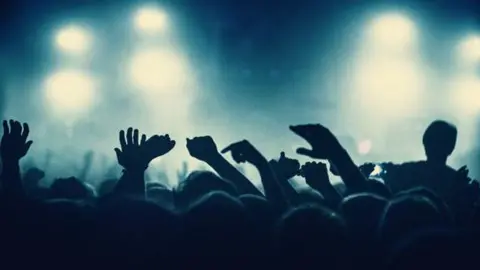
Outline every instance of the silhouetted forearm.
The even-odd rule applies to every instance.
[[[350,157],[348,153],[345,149],[341,148],[334,156],[332,156],[330,161],[334,164],[338,171],[338,172],[346,186],[351,192],[361,192],[366,190],[366,179]]]
[[[263,196],[263,195],[252,183],[252,182],[241,173],[231,164],[219,154],[212,158],[206,163],[212,168],[222,177],[229,180],[235,185],[238,190],[240,194],[250,194],[254,195]]]
[[[2,191],[6,197],[11,198],[25,198],[25,192],[23,188],[23,185],[20,174],[19,162],[11,161],[13,162],[7,161],[3,163],[3,167],[1,177],[2,187]]]
[[[289,203],[281,186],[278,182],[273,171],[267,161],[266,161],[256,165],[259,172],[264,189],[266,199],[280,209],[285,209],[288,207]]]
[[[300,200],[299,195],[296,189],[290,183],[288,179],[282,180],[284,179],[278,179],[278,183],[281,187],[281,189],[283,192],[287,200],[292,203],[298,203]]]
[[[328,182],[328,183],[321,185],[323,184],[310,184],[309,186],[322,194],[324,198],[330,206],[337,206],[341,203],[342,199],[342,197],[338,192],[333,185]],[[310,181],[310,180],[307,182],[314,183],[317,181]]]
[[[145,198],[145,185],[144,174],[145,170],[124,170],[122,176],[118,182],[115,188],[115,193],[121,195],[129,195],[137,197]]]

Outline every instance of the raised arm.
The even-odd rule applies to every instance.
[[[231,144],[224,149],[223,148],[222,153],[231,152],[232,158],[238,163],[248,162],[253,165],[258,169],[265,192],[265,195],[267,199],[280,209],[284,209],[288,207],[289,203],[283,191],[276,178],[274,173],[265,157],[252,145],[246,140],[245,140]]]
[[[24,197],[25,195],[20,174],[19,162],[27,153],[33,142],[28,140],[29,130],[28,124],[24,123],[22,129],[22,124],[17,121],[11,120],[8,122],[3,120],[3,125],[4,133],[2,137],[0,151],[2,162],[2,168],[1,179],[2,191],[6,197],[11,198],[20,199]]]
[[[302,166],[300,171],[300,175],[304,177],[308,185],[322,194],[330,206],[334,207],[334,209],[341,203],[342,197],[335,188],[330,182],[326,165],[320,162],[308,162]]]
[[[222,177],[232,182],[241,194],[251,194],[263,196],[259,190],[252,184],[252,182],[241,173],[220,154],[214,141],[211,136],[203,136],[201,137],[196,137],[192,139],[187,139],[187,148],[191,156],[206,163]]]
[[[147,140],[146,135],[142,135],[139,141],[139,131],[136,129],[129,128],[126,133],[122,130],[119,134],[119,139],[121,148],[115,148],[118,163],[124,168],[123,173],[115,188],[115,193],[119,194],[136,196],[144,198],[145,196],[145,183],[144,174],[150,162],[156,158],[165,155],[175,147],[175,141],[171,140],[168,134],[166,135],[154,135]]]
[[[335,136],[325,127],[319,124],[310,124],[306,125],[291,126],[290,128],[293,132],[307,141],[310,145],[312,149],[301,148],[297,149],[297,153],[317,159],[325,159],[334,164],[347,188],[352,192],[360,192],[366,190],[366,180],[345,149],[341,145]]]
[[[289,180],[298,174],[300,170],[300,164],[298,160],[286,157],[284,152],[281,152],[279,160],[270,160],[269,163],[275,174],[279,184],[282,188],[285,194],[288,198],[290,202],[298,202],[299,196],[295,188],[290,184]]]

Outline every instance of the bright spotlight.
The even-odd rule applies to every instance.
[[[356,78],[356,86],[362,93],[364,98],[368,99],[370,106],[387,108],[390,110],[398,109],[402,107],[408,108],[423,90],[424,86],[424,82],[421,68],[416,64],[404,59],[396,60],[390,60],[386,59],[379,61],[374,61],[365,65],[359,72]]]
[[[374,19],[371,26],[368,31],[375,44],[384,48],[389,49],[402,49],[410,47],[414,43],[416,35],[416,31],[414,23],[407,17],[400,14],[393,13],[391,14],[385,14],[378,17]]]
[[[167,16],[164,12],[159,9],[152,7],[144,7],[137,11],[135,15],[134,22],[136,28],[141,32],[149,34],[154,34],[165,31],[167,26]]]
[[[461,43],[459,47],[459,52],[462,59],[466,63],[474,64],[479,63],[480,63],[480,35],[472,35],[468,37],[462,42]]]
[[[370,176],[379,176],[383,171],[383,170],[381,166],[377,164],[378,165],[375,165],[374,169],[371,173]]]
[[[372,146],[372,144],[370,140],[363,140],[358,144],[358,148],[357,150],[359,154],[364,155],[368,155],[366,154],[370,153]]]
[[[152,49],[150,50],[142,51],[135,55],[132,61],[130,69],[130,74],[132,81],[136,87],[148,90],[163,91],[173,90],[180,87],[184,83],[186,78],[185,65],[182,58],[172,51],[164,49]]]
[[[81,54],[86,52],[90,48],[91,42],[91,38],[87,31],[81,27],[75,26],[67,26],[69,27],[62,28],[57,34],[55,39],[57,47],[61,50],[70,53],[77,54]]]
[[[70,70],[68,71],[61,71],[54,74],[46,80],[45,85],[46,97],[54,109],[63,112],[77,112],[86,110],[90,106],[93,101],[95,84],[88,74],[78,71]]]
[[[453,82],[451,94],[452,92],[453,98],[451,99],[455,101],[454,105],[456,110],[460,112],[464,116],[473,116],[477,115],[480,111],[480,79],[472,75],[466,76],[461,76]]]

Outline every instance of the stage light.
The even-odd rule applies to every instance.
[[[54,74],[46,80],[45,85],[46,97],[54,110],[58,110],[62,113],[74,113],[84,111],[91,105],[93,101],[95,85],[92,78],[86,74],[80,71],[70,70],[62,71]]]
[[[370,153],[372,146],[372,142],[369,140],[362,140],[358,145],[357,149],[358,153],[362,155],[366,155]]]
[[[159,9],[154,7],[145,7],[140,9],[139,9],[135,15],[134,19],[134,23],[137,30],[143,33],[150,34],[156,34],[165,31],[167,27],[168,19],[166,13]]]
[[[171,91],[182,86],[186,79],[185,66],[183,60],[179,55],[172,51],[164,49],[151,49],[149,50],[141,51],[133,57],[130,68],[130,74],[132,82],[136,87],[147,90],[160,91]]]
[[[371,172],[370,176],[380,176],[380,175],[383,171],[382,167],[380,165],[376,164],[374,167],[373,171]]]
[[[460,44],[459,49],[459,53],[461,58],[464,63],[471,64],[480,64],[480,35],[471,35],[463,40]]]
[[[452,99],[454,102],[454,110],[458,112],[463,116],[477,116],[480,111],[480,79],[473,75],[467,75],[465,76],[459,76],[453,83],[451,87]]]
[[[56,45],[60,50],[68,53],[77,54],[82,54],[89,50],[91,45],[91,37],[85,29],[81,27],[77,26],[68,26],[59,30],[55,38]]]
[[[375,61],[365,64],[359,71],[356,78],[356,87],[360,90],[363,97],[370,102],[368,105],[378,109],[385,108],[390,110],[402,107],[408,109],[411,102],[415,100],[424,87],[424,81],[422,77],[422,71],[415,62],[411,62],[406,59],[386,59],[379,61]]]
[[[372,41],[377,47],[381,47],[385,49],[406,49],[412,46],[416,38],[416,28],[413,22],[407,17],[401,14],[393,13],[385,14],[378,17],[374,18],[370,26],[367,31]]]

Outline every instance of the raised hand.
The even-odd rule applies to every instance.
[[[276,176],[267,160],[265,158],[251,143],[246,140],[242,140],[242,141],[231,144],[221,151],[221,153],[231,152],[232,158],[238,163],[248,162],[253,165],[258,169],[262,182],[266,198],[275,205],[279,209],[287,209],[289,202],[281,186],[276,178]]]
[[[203,136],[201,137],[196,137],[192,139],[187,138],[187,142],[186,146],[191,156],[199,160],[207,162],[217,155],[219,154],[215,143],[211,136]]]
[[[281,152],[280,157],[278,160],[272,160],[269,162],[276,175],[279,180],[287,180],[293,177],[299,173],[300,165],[299,161],[295,159],[288,158],[286,157],[284,152]]]
[[[456,181],[459,183],[466,184],[471,182],[471,178],[467,175],[469,174],[469,170],[467,166],[465,165],[456,171]]]
[[[308,185],[312,187],[323,187],[330,184],[328,173],[327,165],[321,162],[308,162],[301,166],[299,175],[300,175],[305,178]]]
[[[230,180],[238,189],[241,194],[253,194],[263,196],[250,181],[231,164],[220,154],[214,141],[210,136],[205,136],[201,137],[196,137],[192,139],[186,139],[186,146],[190,155],[195,158],[206,163],[220,175],[220,176]]]
[[[175,147],[176,142],[170,138],[168,134],[164,135],[155,135],[146,140],[142,145],[143,154],[145,155],[145,160],[148,160],[148,162],[156,158],[164,155],[171,151]]]
[[[359,165],[359,169],[366,178],[368,178],[374,170],[376,165],[373,163],[366,163],[360,166]]]
[[[122,130],[119,134],[119,139],[121,148],[116,148],[114,149],[116,153],[118,162],[123,167],[128,170],[145,170],[153,159],[169,152],[175,145],[175,141],[171,140],[168,135],[163,135],[161,136],[155,135],[147,140],[144,133],[139,141],[139,131],[136,129],[129,128],[126,133]]]
[[[310,145],[312,149],[302,148],[298,148],[297,153],[301,155],[305,155],[313,158],[322,159],[328,159],[338,151],[339,147],[341,147],[336,137],[332,134],[330,130],[323,126],[319,124],[308,124],[304,125],[290,126],[290,128],[293,132],[307,141]]]
[[[341,201],[342,197],[330,182],[329,178],[328,171],[326,164],[319,162],[308,162],[302,166],[299,174],[305,178],[308,185],[322,194],[326,200],[327,205],[331,207],[336,208]]]
[[[262,154],[249,142],[247,140],[243,140],[232,144],[223,149],[221,153],[231,152],[232,158],[238,163],[248,162],[256,166],[260,165],[266,161]]]
[[[17,121],[11,120],[8,122],[3,120],[3,125],[4,133],[2,137],[1,142],[0,152],[3,162],[17,162],[26,155],[31,146],[33,142],[30,140],[27,141],[29,133],[29,128],[28,124],[24,123],[22,129],[22,124]]]

